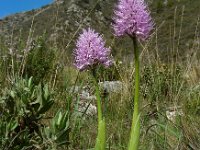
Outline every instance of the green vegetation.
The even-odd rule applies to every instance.
[[[9,89],[5,88],[2,92],[1,103],[1,121],[0,125],[1,141],[1,149],[56,149],[60,146],[64,144],[69,143],[69,121],[68,112],[66,109],[64,115],[59,109],[54,118],[50,119],[50,125],[45,125],[44,119],[42,122],[41,120],[46,118],[44,118],[45,113],[51,108],[54,102],[52,94],[49,90],[48,85],[42,85],[40,84],[36,86],[32,83],[32,78],[27,80],[23,79],[16,79]]]
[[[28,53],[27,60],[23,73],[23,75],[28,77],[29,78],[33,76],[35,78],[33,79],[36,84],[43,81],[46,77],[47,80],[48,76],[48,72],[49,73],[53,72],[53,65],[55,57],[55,50],[52,48],[47,48],[47,44],[45,43],[46,39],[45,37],[40,37],[35,41],[36,43],[30,49]]]

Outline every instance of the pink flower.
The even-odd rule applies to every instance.
[[[144,1],[145,0],[119,0],[115,10],[114,13],[115,14],[113,20],[114,18],[114,22],[112,25],[116,36],[122,36],[126,34],[133,36],[135,36],[139,39],[144,41],[144,40],[148,38],[153,28],[154,24],[151,17],[146,4]]]
[[[76,49],[74,50],[75,58],[75,66],[81,71],[98,64],[102,64],[106,67],[108,67],[112,64],[112,60],[110,58],[110,48],[106,48],[105,45],[105,43],[101,35],[90,28],[89,27],[86,31],[85,28],[80,35],[76,43]]]

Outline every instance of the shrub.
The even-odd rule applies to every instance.
[[[53,68],[53,64],[55,56],[55,53],[53,48],[48,48],[46,44],[47,43],[46,41],[45,34],[44,36],[40,36],[36,41],[34,45],[28,54],[27,58],[27,62],[25,68],[24,76],[27,76],[29,79],[32,75],[34,83],[38,84],[38,83],[43,81],[48,75],[52,70]]]
[[[51,123],[50,127],[44,123],[44,117],[46,113],[50,110],[54,103],[53,94],[52,96],[52,91],[49,91],[48,85],[44,85],[40,84],[36,86],[32,83],[32,78],[27,80],[23,79],[17,79],[10,89],[4,89],[2,97],[0,99],[0,107],[1,111],[0,118],[0,149],[49,149],[55,148],[64,144],[68,143],[69,139],[67,138],[69,134],[69,126],[68,115],[67,111],[63,113],[59,110],[56,116],[50,121]],[[46,142],[47,140],[52,142]]]

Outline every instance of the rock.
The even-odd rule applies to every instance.
[[[81,86],[74,86],[76,87],[71,87],[70,89],[70,93],[74,93],[79,95],[80,99],[80,100],[84,101],[82,100],[87,101],[96,100],[96,96],[92,95],[91,95],[89,91],[90,91],[87,86],[79,87]]]
[[[80,99],[89,100],[96,100],[96,96],[92,95],[90,95],[90,93],[86,91],[82,91],[80,94]]]
[[[78,114],[79,112],[81,116],[82,115],[86,114],[88,116],[93,116],[97,114],[97,107],[95,105],[91,104],[96,101],[96,96],[91,94],[90,92],[90,88],[87,86],[73,86],[75,87],[71,87],[69,92],[72,93],[76,94],[78,95],[80,99],[78,105]],[[104,82],[100,82],[99,84],[100,88],[104,90],[108,93],[120,93],[122,91],[123,87],[123,83],[120,81],[106,81]]]
[[[88,102],[81,102],[80,100],[78,111],[80,113],[83,115],[85,114],[85,115],[89,116],[93,116],[97,114],[97,107],[94,105]]]
[[[123,89],[123,83],[120,81],[106,81],[104,82],[100,82],[99,84],[100,88],[104,90],[109,93],[114,93],[112,92],[116,93],[120,93]]]
[[[170,108],[170,109],[166,111],[166,117],[171,121],[175,123],[177,115],[178,116],[182,116],[183,114],[183,113],[182,109],[177,108],[173,107],[175,108]]]

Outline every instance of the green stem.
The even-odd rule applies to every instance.
[[[139,145],[140,126],[140,122],[139,105],[139,82],[140,78],[138,77],[140,77],[139,72],[139,53],[138,48],[137,41],[135,37],[132,37],[134,48],[134,53],[135,59],[134,57],[135,65],[135,86],[134,103],[134,109],[132,121],[131,132],[130,139],[129,143],[128,150],[137,150]]]
[[[101,101],[100,91],[99,88],[98,83],[96,79],[96,74],[94,69],[92,69],[93,80],[95,85],[95,94],[97,99],[97,103],[98,119],[98,131],[95,147],[94,149],[97,150],[105,150],[105,142],[106,138],[105,125],[106,127],[105,123],[105,119],[102,114]]]
[[[134,49],[135,61],[135,88],[134,103],[134,114],[138,116],[139,108],[139,103],[138,105],[139,101],[139,83],[140,79],[139,70],[139,54],[138,47],[137,43],[136,38],[133,38]]]
[[[97,104],[98,118],[98,124],[102,119],[102,114],[101,101],[100,92],[98,84],[96,77],[96,74],[95,69],[92,69],[93,80],[95,87],[95,93],[97,100]]]
[[[101,101],[100,94],[97,82],[95,86],[96,88],[96,94],[97,102],[98,116],[98,124],[102,119],[102,114]]]

